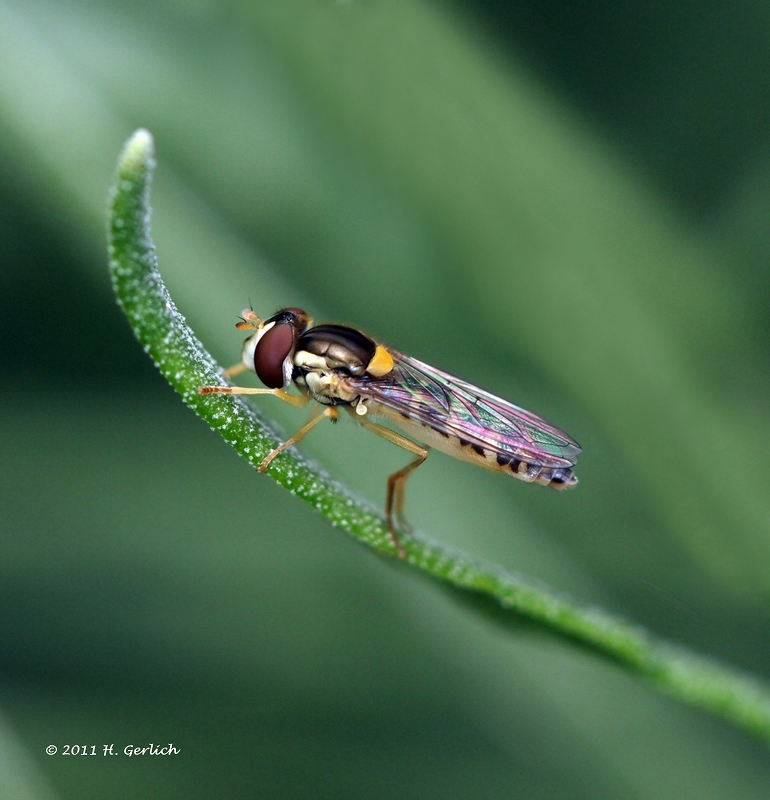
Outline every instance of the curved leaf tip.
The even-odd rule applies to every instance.
[[[135,131],[125,144],[118,161],[118,168],[119,172],[151,168],[154,155],[154,141],[150,132],[143,127]]]

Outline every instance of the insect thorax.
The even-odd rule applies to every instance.
[[[345,389],[344,376],[362,376],[376,353],[376,343],[355,329],[336,325],[319,325],[304,332],[299,339],[294,357],[293,381],[303,391],[307,392],[314,400],[325,405],[351,404],[358,395]]]
[[[293,381],[298,388],[317,402],[326,405],[350,405],[358,396],[345,390],[343,378],[338,372],[327,369],[316,369],[304,367],[300,368],[295,367]]]

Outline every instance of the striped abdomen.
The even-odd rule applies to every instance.
[[[574,487],[578,481],[571,468],[559,467],[548,467],[514,458],[509,458],[505,455],[497,453],[496,460],[500,471],[510,471],[516,477],[527,482],[536,482],[542,485],[551,486],[558,490]]]

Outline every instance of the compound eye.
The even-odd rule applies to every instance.
[[[276,323],[262,335],[256,345],[254,356],[255,371],[265,386],[275,389],[284,387],[288,383],[284,369],[284,364],[294,348],[295,329],[291,324],[283,323]]]

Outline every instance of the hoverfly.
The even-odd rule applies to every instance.
[[[578,481],[572,470],[582,449],[576,441],[541,418],[464,381],[373,340],[355,328],[333,324],[312,325],[312,319],[299,308],[285,308],[263,322],[251,309],[244,310],[237,329],[254,331],[243,343],[241,362],[224,372],[229,378],[251,368],[267,388],[203,386],[199,393],[270,394],[297,407],[314,400],[321,408],[297,433],[271,452],[257,469],[263,473],[276,455],[297,442],[325,417],[337,422],[340,407],[349,413],[361,426],[412,453],[414,460],[388,478],[386,508],[387,527],[401,559],[407,555],[397,533],[393,512],[402,530],[408,528],[403,515],[405,482],[411,473],[425,461],[431,447],[491,470],[561,490],[575,486]],[[401,427],[423,445],[371,419],[381,417]],[[293,383],[300,392],[299,396],[285,391]]]

